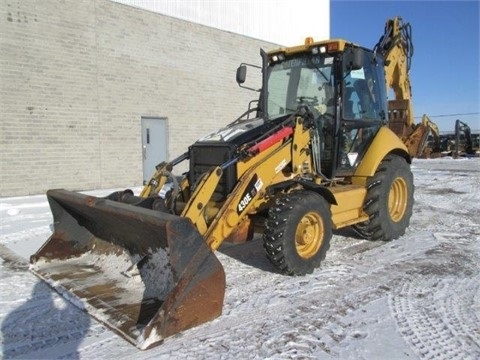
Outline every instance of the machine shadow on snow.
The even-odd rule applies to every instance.
[[[358,240],[363,240],[366,238],[357,232],[351,227],[345,227],[347,228],[336,229],[338,230],[333,230],[333,235],[337,235],[345,237],[352,238]]]
[[[219,252],[244,264],[261,270],[273,273],[280,273],[280,271],[275,268],[267,258],[264,250],[261,236],[255,236],[252,240],[242,244],[233,244],[226,242],[218,249]]]
[[[217,251],[244,264],[255,268],[264,271],[276,274],[281,274],[281,271],[275,268],[265,255],[265,251],[263,247],[262,237],[257,235],[250,241],[240,244],[233,244],[226,242],[223,243]],[[332,231],[334,236],[335,235],[353,239],[361,241],[366,239],[362,236],[351,227],[348,227]],[[375,247],[384,243],[382,242],[378,242]]]
[[[52,354],[65,356],[69,359],[80,359],[78,347],[87,333],[90,326],[90,317],[65,300],[61,304],[54,301],[53,293],[49,286],[42,282],[37,282],[33,287],[31,295],[26,302],[7,315],[1,324],[1,330],[3,342],[2,347],[2,359],[10,359],[25,356],[36,358],[52,358]],[[62,348],[62,355],[56,349],[60,344]]]
[[[244,264],[266,272],[281,274],[281,272],[274,267],[265,255],[265,251],[263,247],[263,241],[261,235],[257,235],[250,241],[240,244],[235,244],[224,242],[218,250],[219,252]],[[362,236],[351,227],[347,227],[341,229],[333,230],[333,235],[354,239],[359,241],[366,240]],[[385,242],[376,242],[375,247],[384,243]]]

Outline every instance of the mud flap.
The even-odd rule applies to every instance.
[[[44,280],[67,299],[141,349],[147,349],[161,343],[165,337],[214,319],[221,314],[225,290],[225,274],[222,266],[189,219],[100,198],[63,190],[49,190],[47,194],[54,221],[54,232],[44,245],[30,258],[30,270]]]

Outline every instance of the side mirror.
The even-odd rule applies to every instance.
[[[243,84],[245,82],[246,78],[247,69],[246,65],[241,64],[237,69],[236,76],[236,80],[239,85]]]
[[[359,48],[350,48],[345,54],[345,58],[346,68],[350,70],[358,70],[362,68],[363,66],[363,50]]]
[[[256,76],[251,76],[249,77],[249,81],[246,83],[250,83],[250,85],[249,86],[245,86],[247,71],[247,67],[251,67],[252,68],[261,70],[262,68],[259,66],[246,63],[241,63],[239,67],[237,69],[236,76],[236,80],[239,86],[246,89],[255,91],[259,91],[261,90],[253,87],[254,85],[255,87],[257,83],[261,78],[261,76],[257,77],[255,73],[253,74]],[[262,85],[260,84],[260,89],[261,87]]]

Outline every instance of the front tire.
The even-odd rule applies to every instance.
[[[395,239],[403,235],[408,226],[412,214],[414,189],[413,176],[409,165],[404,158],[394,155],[388,155],[380,164],[375,174],[367,182],[367,194],[364,206],[364,210],[369,216],[369,220],[353,226],[363,237],[372,240],[387,241]]]
[[[283,273],[289,275],[304,275],[310,273],[319,266],[330,246],[330,241],[332,234],[331,212],[327,201],[316,193],[309,191],[297,191],[278,198],[269,210],[266,222],[266,229],[263,236],[264,246],[267,257],[275,267]]]

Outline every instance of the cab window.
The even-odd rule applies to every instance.
[[[383,65],[375,60],[371,52],[363,51],[363,65],[361,68],[352,70],[345,65],[343,69],[342,100],[342,104],[339,141],[340,143],[337,167],[340,175],[343,171],[346,174],[350,173],[357,165],[385,118],[386,112],[385,82],[383,75]]]
[[[386,115],[382,104],[384,98],[381,93],[381,86],[385,87],[384,79],[379,79],[377,67],[373,62],[371,54],[366,53],[364,57],[364,66],[356,70],[349,70],[345,69],[344,73],[343,104],[343,118],[350,120],[363,119],[380,120],[384,120]]]

